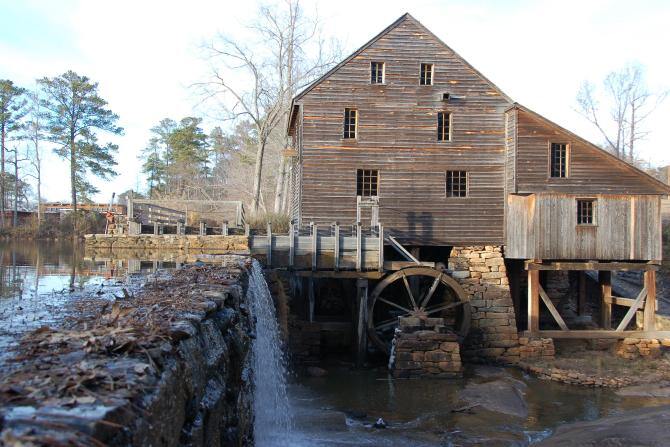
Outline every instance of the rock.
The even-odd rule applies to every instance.
[[[662,382],[658,383],[651,383],[624,387],[616,391],[617,394],[621,396],[634,397],[643,397],[666,398],[670,398],[670,383],[666,382]]]
[[[526,387],[524,383],[510,378],[502,378],[482,383],[469,383],[465,387],[459,394],[459,398],[471,405],[477,404],[486,409],[492,411],[522,418],[526,418],[528,414],[528,410],[524,395]]]
[[[309,376],[312,377],[323,377],[327,375],[328,371],[322,368],[314,366],[309,366],[306,371]]]
[[[610,416],[593,421],[572,423],[559,426],[553,435],[536,445],[546,447],[576,447],[609,446],[613,447],[624,446],[640,446],[659,447],[668,445],[667,427],[670,422],[670,406],[659,406],[661,407],[644,408],[628,411],[622,414]]]
[[[381,417],[377,419],[377,420],[373,425],[374,428],[381,429],[387,428],[387,423]]]

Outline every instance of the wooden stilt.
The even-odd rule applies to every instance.
[[[311,224],[312,232],[312,271],[317,271],[318,255],[318,225],[312,222]]]
[[[539,331],[539,301],[540,297],[539,288],[540,284],[539,279],[539,271],[532,270],[528,270],[528,331],[532,334]]]
[[[295,232],[294,225],[292,222],[289,226],[289,258],[288,260],[289,264],[289,268],[293,268],[294,267],[295,245]]]
[[[356,366],[361,367],[365,364],[367,351],[367,334],[366,330],[367,322],[368,298],[368,279],[357,279],[357,312],[356,341]]]
[[[644,320],[643,327],[645,331],[652,331],[656,330],[656,271],[644,271],[644,287],[647,291],[647,296],[644,308]]]
[[[362,265],[363,261],[362,256],[362,226],[360,220],[356,225],[356,271],[362,271]]]
[[[270,222],[268,222],[267,225],[267,253],[266,258],[267,262],[267,266],[269,269],[272,265],[272,227]]]
[[[224,221],[222,224],[222,235],[224,236],[228,236],[228,221]]]
[[[601,306],[601,325],[603,329],[612,329],[612,306],[611,301],[612,295],[611,276],[611,272],[599,272],[599,279],[602,275],[603,279],[600,283],[603,300]]]
[[[158,235],[159,233],[158,227],[158,223],[156,222],[154,222],[153,227],[153,233],[154,235]]]
[[[578,315],[582,316],[586,314],[587,301],[586,296],[586,274],[583,270],[578,273],[579,282],[578,287]]]
[[[383,273],[384,269],[384,230],[383,226],[380,222],[378,225],[379,250],[378,257],[378,271]]]
[[[308,318],[309,322],[314,322],[315,299],[315,295],[314,284],[315,279],[312,277],[308,277],[308,289],[309,313]]]
[[[339,222],[334,222],[334,252],[333,256],[334,262],[334,270],[339,272],[340,252],[340,229]]]

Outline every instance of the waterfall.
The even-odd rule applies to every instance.
[[[254,430],[255,445],[259,447],[290,445],[289,440],[291,429],[291,414],[287,395],[286,374],[286,361],[282,346],[274,303],[258,261],[254,260],[251,270],[247,295],[247,301],[250,307],[251,314],[255,320],[255,337],[252,348]]]

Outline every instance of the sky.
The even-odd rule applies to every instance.
[[[670,0],[607,1],[603,0],[426,0],[373,2],[360,0],[317,1],[303,0],[305,10],[319,15],[325,36],[339,39],[346,55],[355,50],[407,11],[413,15],[513,99],[595,143],[602,141],[595,129],[575,111],[575,94],[584,79],[598,83],[609,73],[632,61],[645,66],[648,86],[653,91],[670,90],[670,59],[667,52],[670,41]],[[166,117],[205,116],[209,112],[190,85],[206,78],[208,70],[200,47],[220,33],[231,36],[249,36],[245,25],[252,22],[261,3],[256,1],[158,0],[0,0],[0,77],[32,89],[37,78],[56,76],[71,69],[99,83],[99,92],[119,118],[125,134],[117,137],[100,136],[101,141],[113,141],[119,145],[117,178],[92,182],[101,190],[96,199],[107,202],[113,193],[145,188],[137,156],[150,137],[150,128]],[[650,134],[639,146],[640,157],[657,166],[670,164],[670,99],[663,103],[645,125]],[[49,152],[43,175],[43,194],[47,200],[69,200],[68,166]],[[208,125],[219,124],[209,119]]]

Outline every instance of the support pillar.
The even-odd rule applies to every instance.
[[[356,366],[360,368],[365,364],[367,351],[367,331],[366,331],[368,315],[368,279],[358,279],[356,284],[357,288],[356,306],[357,312],[357,321],[355,338],[356,342]]]
[[[528,330],[531,334],[539,332],[539,300],[540,296],[539,291],[540,284],[539,277],[539,270],[528,270]]]
[[[308,313],[308,320],[310,323],[314,322],[315,300],[315,293],[314,286],[315,286],[314,282],[315,282],[314,278],[310,276],[308,279],[308,300],[309,304]]]
[[[601,291],[601,325],[603,329],[611,329],[612,306],[611,303],[612,292],[611,281],[611,271],[599,271],[598,274]]]
[[[158,235],[159,233],[158,227],[158,223],[156,222],[154,222],[153,227],[153,233],[154,235]]]
[[[656,271],[650,270],[644,272],[644,286],[647,290],[647,295],[644,307],[644,320],[643,327],[645,331],[656,331]]]

